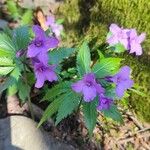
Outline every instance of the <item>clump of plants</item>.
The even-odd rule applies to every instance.
[[[34,87],[44,91],[44,96],[42,100],[46,100],[50,103],[46,109],[38,126],[39,126],[50,117],[56,114],[55,123],[57,125],[65,118],[75,112],[82,111],[84,116],[85,124],[91,136],[96,123],[97,117],[99,112],[103,113],[104,117],[107,117],[119,122],[123,122],[122,116],[117,107],[117,101],[127,97],[131,91],[138,93],[141,93],[135,88],[131,73],[131,69],[128,65],[123,66],[121,65],[124,58],[118,57],[118,53],[122,53],[126,51],[140,55],[142,54],[142,49],[141,44],[145,38],[145,33],[138,35],[135,29],[124,29],[115,24],[111,24],[109,28],[110,30],[102,47],[102,51],[97,50],[98,59],[96,60],[91,59],[90,49],[86,40],[77,48],[59,47],[59,40],[56,34],[53,34],[51,30],[44,32],[42,28],[37,25],[29,26],[22,26],[8,32],[8,29],[0,34],[0,75],[5,78],[4,83],[0,85],[0,92],[7,90],[7,94],[10,95],[17,94],[20,100],[24,102],[28,99],[32,117],[33,117],[31,100],[30,95]],[[67,62],[72,55],[76,58],[76,65],[71,64],[66,67],[63,66],[63,62]],[[65,71],[71,73],[71,76],[66,77]],[[54,84],[49,86],[52,82]],[[43,87],[49,85],[45,88]]]
[[[67,36],[64,42],[66,44],[70,43],[71,45],[79,43],[86,38],[89,42],[90,47],[93,52],[97,51],[97,47],[101,48],[100,46],[103,42],[108,31],[108,26],[113,22],[118,24],[127,28],[132,28],[136,27],[136,29],[139,33],[143,31],[147,33],[146,39],[143,45],[144,51],[143,55],[135,58],[133,55],[129,55],[123,54],[126,60],[125,64],[130,66],[134,70],[132,73],[135,82],[146,95],[144,99],[135,93],[131,94],[129,103],[127,108],[132,108],[131,110],[135,112],[137,117],[145,122],[150,122],[150,112],[149,105],[143,105],[146,103],[150,104],[150,91],[149,93],[150,87],[149,85],[150,81],[149,77],[150,71],[149,50],[150,26],[146,23],[150,21],[149,10],[149,8],[144,6],[150,6],[150,1],[148,0],[133,1],[129,0],[121,0],[123,1],[117,0],[96,0],[86,2],[83,0],[66,0],[61,6],[59,10],[59,15],[65,17],[65,29],[67,33]]]

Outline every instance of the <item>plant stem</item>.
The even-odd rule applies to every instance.
[[[76,114],[77,115],[80,109],[80,107],[82,103],[82,99],[81,99],[77,109]]]
[[[28,101],[29,109],[31,114],[31,118],[34,120],[35,120],[34,113],[33,114],[33,109],[30,96],[30,93],[28,93]],[[28,86],[27,75],[25,65],[24,66],[24,70],[25,78],[25,82],[26,86]]]
[[[31,101],[30,94],[28,94],[28,103],[31,115],[31,117],[34,121],[35,120],[34,113],[33,114],[33,109]]]

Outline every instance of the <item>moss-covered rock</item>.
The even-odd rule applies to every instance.
[[[111,23],[116,23],[122,26],[129,28],[136,28],[140,32],[146,32],[147,36],[147,39],[144,44],[144,55],[138,58],[131,56],[126,56],[127,60],[125,63],[130,65],[133,69],[133,74],[135,82],[140,86],[141,91],[145,92],[146,97],[141,97],[136,94],[132,94],[130,101],[131,104],[138,116],[145,121],[150,122],[150,108],[149,110],[150,102],[150,61],[148,53],[150,53],[150,23],[149,25],[150,19],[150,1],[148,0],[89,0],[65,0],[64,4],[60,7],[59,11],[59,15],[62,15],[65,19],[65,27],[67,36],[65,40],[64,39],[64,44],[71,45],[82,42],[83,38],[87,39],[90,43],[91,48],[94,49],[96,48],[95,45],[99,45],[105,41],[106,35],[108,31],[108,28]]]

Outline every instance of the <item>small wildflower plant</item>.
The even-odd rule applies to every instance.
[[[102,51],[97,50],[97,56],[100,58],[92,60],[91,57],[90,49],[87,42],[85,41],[77,48],[73,48],[59,47],[59,42],[58,37],[61,33],[54,29],[62,28],[56,25],[54,18],[48,18],[47,24],[53,28],[54,35],[45,33],[39,25],[35,25],[31,28],[28,26],[24,26],[11,30],[7,29],[0,33],[0,76],[5,78],[4,79],[0,86],[0,91],[1,93],[6,90],[8,95],[12,95],[17,94],[23,104],[27,99],[31,103],[30,97],[34,87],[40,89],[43,96],[42,100],[48,101],[49,103],[38,126],[39,126],[49,118],[56,114],[55,123],[56,125],[69,115],[80,110],[83,112],[85,123],[90,135],[91,135],[96,124],[98,113],[102,113],[106,117],[110,118],[121,123],[123,120],[121,114],[118,109],[116,103],[117,100],[121,100],[127,94],[129,90],[138,93],[134,86],[134,82],[131,75],[131,68],[128,66],[121,66],[124,59],[119,57],[117,53],[121,53],[126,51],[138,55],[142,55],[142,49],[141,44],[145,38],[145,32],[138,36],[135,29],[124,29],[115,24],[110,24],[110,31],[107,36],[106,41],[108,43],[106,47],[104,47]],[[64,67],[64,63],[69,62],[72,58],[76,58],[76,65],[69,63],[69,67]],[[70,72],[69,76],[65,75]]]

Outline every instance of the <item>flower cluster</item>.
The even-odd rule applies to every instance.
[[[111,24],[109,28],[110,30],[110,34],[107,38],[107,43],[111,46],[113,46],[119,43],[123,45],[125,49],[129,51],[129,53],[135,53],[137,55],[141,55],[142,53],[142,49],[141,44],[145,39],[146,34],[144,33],[142,33],[142,34],[138,36],[137,31],[134,29],[125,29],[121,28],[117,25],[115,24]]]
[[[60,38],[61,33],[63,30],[63,26],[61,24],[57,24],[55,20],[55,17],[53,16],[48,16],[47,18],[46,25],[50,27],[52,31],[58,39],[59,38]]]
[[[110,80],[114,83],[116,84],[116,95],[120,98],[122,98],[124,94],[125,91],[133,86],[133,80],[130,79],[130,67],[126,66],[125,66],[121,68],[119,72],[120,73],[118,73],[112,77],[110,77]]]
[[[32,29],[35,34],[35,38],[32,41],[28,47],[27,56],[29,58],[31,58],[34,69],[35,75],[37,80],[35,86],[35,87],[40,88],[43,86],[45,81],[47,80],[51,82],[57,80],[57,77],[54,71],[55,67],[51,65],[48,65],[48,54],[47,54],[50,49],[55,48],[57,47],[59,42],[57,38],[53,37],[48,37],[45,33],[41,28],[40,26],[36,25],[34,25]]]
[[[84,94],[83,95],[83,98],[85,102],[88,102],[93,101],[96,96],[100,97],[99,98],[99,104],[97,107],[98,110],[109,109],[112,104],[113,104],[113,100],[112,99],[105,96],[105,90],[101,85],[101,84],[96,82],[96,81],[94,73],[87,73],[89,74],[85,74],[82,80],[80,80],[77,82],[72,84],[72,88],[75,92]],[[107,81],[113,82],[116,86],[116,95],[120,98],[124,97],[123,96],[125,91],[133,86],[133,80],[130,79],[130,68],[127,66],[123,66],[117,74],[111,77],[107,77],[110,79]]]
[[[102,87],[100,83],[99,85],[96,81],[95,76],[93,73],[87,73],[89,74],[85,74],[82,80],[80,80],[77,82],[72,84],[72,88],[75,92],[79,93],[83,93],[84,98],[83,96],[85,102],[91,102],[97,95],[99,98],[99,104],[97,108],[100,110],[104,109],[108,109],[112,103],[113,101],[111,99],[104,96],[105,91],[103,87]]]

